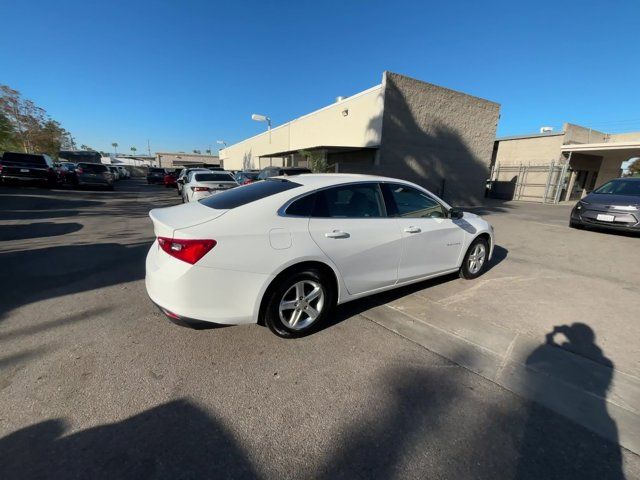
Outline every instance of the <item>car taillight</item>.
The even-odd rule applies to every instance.
[[[76,173],[83,174],[83,168],[81,167],[77,167],[76,169]]]
[[[246,185],[252,183],[252,180],[248,179],[245,179],[242,183],[241,185]]]
[[[206,187],[196,186],[195,187],[191,187],[192,191],[210,191],[210,188]]]
[[[176,239],[172,239],[165,237],[159,237],[157,238],[160,248],[173,257],[191,264],[195,264],[197,262],[213,248],[214,248],[217,242],[214,240],[198,240]]]

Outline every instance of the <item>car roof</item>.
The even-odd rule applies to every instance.
[[[315,188],[346,183],[361,182],[392,182],[409,184],[410,183],[400,179],[381,176],[360,174],[350,174],[329,173],[325,174],[303,174],[292,176],[271,177],[276,178],[286,179],[302,185]]]

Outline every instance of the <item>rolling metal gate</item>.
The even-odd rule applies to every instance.
[[[494,165],[491,174],[491,196],[495,198],[532,201],[547,203],[557,203],[563,199],[562,195],[566,188],[569,164],[557,165],[552,162],[545,165],[515,165],[503,166],[498,163]]]

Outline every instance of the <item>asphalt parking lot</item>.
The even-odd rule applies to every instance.
[[[538,478],[640,478],[639,402],[640,398],[637,307],[640,296],[639,237],[568,229],[568,207],[496,202],[476,210],[494,223],[498,245],[490,270],[475,282],[448,277],[348,304],[336,310],[332,323],[314,335],[298,340],[282,340],[258,325],[193,331],[170,324],[147,299],[144,287],[144,258],[153,236],[147,210],[180,202],[174,190],[130,180],[118,182],[115,193],[0,187],[0,478]]]

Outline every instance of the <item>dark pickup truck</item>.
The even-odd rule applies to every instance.
[[[37,183],[42,185],[55,186],[59,181],[53,161],[47,154],[31,154],[12,152],[5,152],[0,159],[0,181],[4,183],[8,181],[23,181]]]

